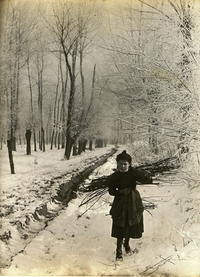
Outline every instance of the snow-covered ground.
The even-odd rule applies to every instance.
[[[200,196],[199,186],[192,182],[188,187],[188,182],[184,180],[181,168],[173,174],[166,174],[157,177],[159,185],[142,185],[137,187],[145,201],[150,201],[157,205],[155,209],[144,212],[145,230],[143,237],[138,240],[131,240],[131,248],[138,248],[138,253],[130,256],[124,256],[124,261],[117,265],[114,260],[115,256],[116,240],[110,236],[111,228],[111,219],[109,215],[110,205],[113,198],[107,194],[102,197],[95,206],[80,217],[88,206],[78,207],[85,195],[80,193],[77,198],[72,200],[64,210],[60,211],[58,216],[48,223],[47,227],[38,233],[21,252],[13,258],[10,268],[2,268],[1,275],[84,275],[105,276],[112,275],[135,276],[168,276],[195,277],[200,276],[200,216],[199,212]],[[63,161],[63,150],[44,153],[38,153],[27,157],[22,150],[15,153],[16,175],[9,174],[6,152],[1,151],[1,182],[2,186],[1,195],[2,204],[13,205],[13,212],[2,218],[2,222],[7,220],[12,221],[11,214],[13,219],[19,218],[24,209],[29,212],[44,201],[45,197],[40,198],[40,193],[41,188],[37,191],[38,184],[44,184],[54,176],[78,170],[91,155],[97,155],[109,149],[100,149],[85,153],[79,157],[74,157],[68,161]],[[110,174],[115,166],[115,155],[93,172],[90,178]],[[18,240],[11,239],[12,243],[18,244]],[[3,246],[6,242],[2,242],[2,254],[5,250]],[[16,200],[20,208],[16,209]]]
[[[109,146],[102,149],[95,149],[95,151],[87,151],[80,156],[73,157],[68,161],[63,159],[63,150],[56,149],[52,151],[48,150],[45,153],[37,152],[30,156],[25,155],[25,148],[18,148],[17,152],[13,152],[14,156],[15,170],[16,174],[12,175],[10,174],[7,151],[5,147],[0,153],[1,157],[1,196],[1,225],[0,236],[1,254],[3,254],[0,260],[0,265],[4,267],[9,266],[11,257],[15,255],[25,247],[39,231],[45,227],[46,223],[46,218],[40,218],[39,222],[33,216],[33,214],[37,216],[39,210],[48,208],[47,212],[51,211],[52,216],[52,209],[54,214],[62,208],[51,201],[52,197],[57,196],[57,191],[62,184],[69,183],[72,177],[76,176],[80,176],[80,172],[99,161],[101,156],[110,153],[113,146]]]

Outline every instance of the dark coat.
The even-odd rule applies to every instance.
[[[109,194],[114,196],[114,200],[110,211],[113,221],[112,232],[112,236],[117,237],[122,236],[124,237],[126,232],[125,227],[127,230],[127,225],[129,226],[130,232],[129,236],[133,238],[141,237],[143,230],[143,217],[142,219],[144,209],[142,204],[142,200],[140,195],[138,191],[136,190],[136,186],[137,182],[144,183],[152,183],[152,179],[148,173],[131,168],[126,172],[121,172],[117,171],[110,175],[107,180],[107,184],[109,189]],[[123,191],[124,189],[128,189],[128,194],[124,194]]]

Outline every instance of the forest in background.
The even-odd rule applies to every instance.
[[[1,148],[7,143],[11,173],[15,173],[12,151],[17,151],[17,144],[25,144],[28,156],[33,151],[45,151],[45,147],[63,149],[63,155],[67,160],[72,155],[78,155],[87,148],[102,147],[111,144],[130,144],[136,141],[142,141],[150,147],[152,153],[173,156],[178,150],[180,154],[186,152],[194,156],[198,166],[200,162],[199,149],[200,134],[199,52],[199,26],[200,4],[194,0],[131,0],[124,1],[110,0],[61,0],[55,1],[5,0],[0,2],[2,15],[0,36],[1,52],[0,66],[1,80],[0,87],[1,95],[0,99],[1,103],[0,126]]]

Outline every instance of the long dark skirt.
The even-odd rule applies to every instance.
[[[129,227],[128,220],[126,220],[126,223],[124,228],[121,227],[115,224],[113,220],[111,235],[111,236],[117,238],[123,238],[127,237],[135,239],[141,238],[144,231],[143,216],[142,217],[139,223],[135,225]]]

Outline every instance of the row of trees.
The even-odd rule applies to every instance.
[[[96,75],[96,63],[86,58],[93,47],[93,39],[95,38],[99,22],[100,12],[94,2],[87,1],[52,1],[47,7],[41,2],[30,4],[30,1],[5,1],[2,34],[3,49],[2,50],[3,58],[1,62],[2,77],[1,88],[2,95],[1,99],[4,109],[1,132],[1,136],[6,136],[8,145],[11,168],[11,172],[14,173],[14,165],[12,159],[12,150],[16,150],[16,137],[21,135],[26,129],[27,154],[31,154],[31,137],[33,133],[34,147],[35,152],[37,145],[38,140],[40,150],[45,151],[45,142],[50,140],[51,150],[54,146],[65,148],[64,155],[66,159],[70,158],[72,146],[74,155],[78,147],[79,154],[85,148],[86,140],[90,140],[90,150],[94,138],[102,139],[102,132],[97,123],[99,115],[98,91],[95,87]]]
[[[7,139],[11,168],[11,172],[14,173],[14,165],[12,161],[12,152],[16,147],[16,139],[21,140],[22,135],[26,132],[27,154],[31,154],[31,145],[33,141],[34,149],[44,151],[47,143],[52,147],[63,148],[65,158],[69,159],[71,154],[80,154],[85,148],[87,141],[91,150],[95,138],[97,146],[104,146],[109,139],[111,143],[125,143],[137,140],[144,140],[148,142],[154,153],[167,149],[173,151],[181,147],[191,147],[194,140],[199,140],[199,101],[198,88],[199,56],[198,25],[199,11],[196,1],[183,0],[147,1],[139,0],[135,1],[99,0],[94,1],[86,0],[73,1],[67,0],[61,0],[46,2],[37,0],[33,3],[27,0],[13,1],[4,1],[2,7],[3,15],[1,33],[1,104],[2,108],[1,119],[1,138]]]

